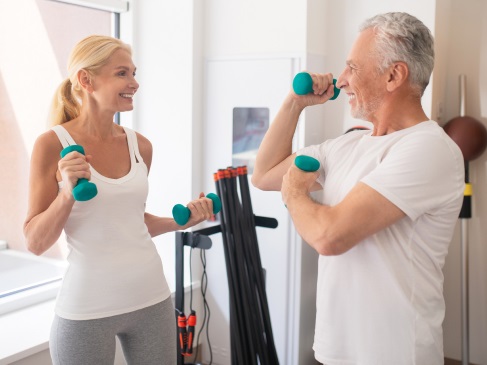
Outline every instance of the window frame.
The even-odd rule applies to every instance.
[[[52,1],[70,4],[85,7],[91,8],[104,11],[120,14],[129,11],[129,2],[121,0],[47,0]]]

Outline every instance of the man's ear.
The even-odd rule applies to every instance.
[[[78,81],[82,88],[86,90],[88,93],[92,93],[93,91],[93,89],[91,81],[91,76],[87,70],[81,69],[78,73],[77,78],[78,76]]]
[[[388,71],[389,72],[389,76],[387,84],[387,89],[390,93],[395,90],[405,83],[408,79],[409,71],[407,64],[404,62],[396,62],[392,65],[391,65]]]

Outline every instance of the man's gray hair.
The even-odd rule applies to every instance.
[[[434,66],[434,40],[430,30],[419,20],[409,14],[401,12],[392,12],[390,13],[380,14],[366,20],[360,27],[360,32],[370,28],[375,31],[376,51],[376,55],[380,61],[379,66],[379,71],[382,72],[394,63],[400,61],[404,62],[408,65],[409,73],[409,79],[411,86],[415,89],[422,95],[429,82],[430,77]]]

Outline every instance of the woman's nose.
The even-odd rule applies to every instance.
[[[139,88],[139,84],[134,78],[132,82],[131,81],[130,87],[136,90]]]

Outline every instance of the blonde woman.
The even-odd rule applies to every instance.
[[[24,232],[29,250],[39,256],[55,243],[64,229],[69,247],[68,266],[56,303],[55,316],[51,331],[50,348],[53,364],[113,364],[115,353],[115,338],[118,337],[128,364],[163,364],[174,365],[176,361],[176,327],[174,309],[160,258],[151,237],[180,229],[188,228],[212,216],[212,201],[203,195],[188,204],[191,214],[187,224],[181,228],[172,218],[158,217],[144,212],[148,190],[148,176],[152,159],[152,147],[149,140],[135,131],[113,123],[115,113],[133,110],[133,97],[140,87],[135,78],[136,68],[132,61],[131,48],[116,38],[94,35],[81,40],[74,48],[68,62],[69,77],[58,88],[52,104],[51,119],[54,127],[37,138],[32,154],[29,191],[29,203]],[[88,179],[96,185],[98,194],[88,201],[75,201],[72,191],[79,179]],[[85,154],[74,151],[60,157],[63,148],[75,144],[83,146]]]

